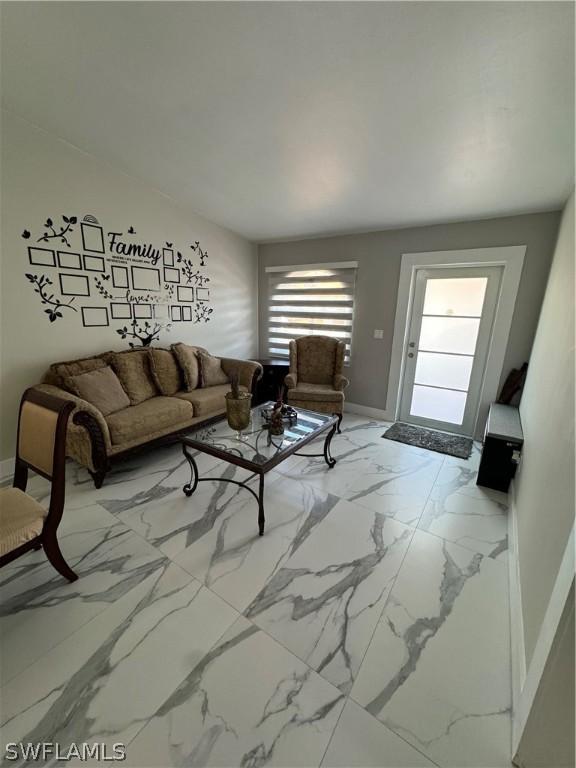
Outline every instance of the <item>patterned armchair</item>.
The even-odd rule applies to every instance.
[[[345,348],[344,342],[327,336],[305,336],[289,342],[290,361],[290,373],[284,378],[287,389],[287,400],[290,405],[314,411],[338,415],[338,433],[342,419],[344,400],[344,389],[350,382],[342,373]]]

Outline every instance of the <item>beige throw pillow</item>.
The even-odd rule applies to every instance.
[[[160,393],[165,396],[172,396],[182,389],[182,376],[176,358],[171,350],[156,348],[150,348],[148,351],[151,375]]]
[[[93,405],[105,416],[109,415],[130,406],[130,401],[117,377],[111,367],[107,366],[73,376],[67,377],[66,382],[70,391],[82,399]]]
[[[62,386],[64,389],[68,389],[68,381],[70,377],[76,376],[86,372],[104,368],[108,365],[108,355],[111,353],[104,353],[104,355],[51,364],[49,371],[53,379],[50,383],[54,383],[58,386]]]
[[[148,354],[147,349],[142,349],[113,354],[112,365],[132,405],[136,405],[153,397],[158,394],[150,373]]]
[[[171,348],[175,355],[182,373],[186,390],[191,391],[195,389],[199,386],[199,364],[197,356],[199,349],[195,347],[181,343],[176,343]]]
[[[220,358],[215,357],[207,353],[200,352],[198,356],[200,367],[201,386],[204,388],[228,383],[229,379],[222,369]]]

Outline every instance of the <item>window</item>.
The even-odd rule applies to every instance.
[[[266,267],[269,278],[268,341],[268,354],[272,357],[289,357],[289,340],[306,335],[326,335],[345,341],[345,365],[350,361],[353,320],[355,285],[357,262],[284,267]]]

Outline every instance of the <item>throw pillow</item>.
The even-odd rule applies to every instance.
[[[160,393],[165,396],[172,396],[182,389],[182,378],[178,364],[171,350],[156,348],[149,348],[148,350],[150,369],[152,377]]]
[[[53,383],[67,390],[68,378],[90,371],[104,368],[108,365],[107,358],[110,353],[105,354],[88,358],[51,364],[49,371],[50,377],[54,379],[48,383]]]
[[[109,415],[130,406],[130,402],[118,378],[111,367],[107,366],[66,378],[66,382],[70,391],[93,405],[105,416]]]
[[[149,362],[147,350],[132,350],[120,353],[114,353],[112,357],[112,365],[132,405],[136,405],[157,395],[156,388],[150,374]]]
[[[228,377],[222,369],[220,358],[211,355],[207,353],[200,352],[198,356],[200,367],[201,386],[204,388],[229,383]]]
[[[195,389],[199,386],[199,365],[197,355],[199,348],[180,343],[176,343],[171,347],[176,357],[182,373],[186,390],[191,391]]]

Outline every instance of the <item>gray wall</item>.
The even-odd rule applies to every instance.
[[[487,220],[314,239],[259,245],[259,300],[260,354],[266,355],[268,283],[265,266],[355,260],[359,263],[352,348],[352,360],[348,373],[352,383],[346,392],[349,402],[385,410],[401,257],[403,253],[515,245],[528,245],[503,371],[503,377],[513,367],[518,367],[529,357],[555,243],[560,217],[559,211]],[[373,339],[373,329],[384,329],[384,340]]]
[[[207,272],[210,278],[211,304],[214,310],[208,323],[181,322],[162,332],[158,345],[163,346],[179,341],[206,346],[212,353],[251,357],[257,351],[257,266],[256,247],[246,240],[182,208],[166,196],[6,111],[2,117],[2,179],[1,296],[2,340],[0,388],[2,397],[0,415],[2,426],[0,458],[6,460],[14,456],[18,403],[24,388],[37,383],[50,363],[114,349],[128,348],[129,339],[122,340],[116,330],[128,321],[113,322],[107,327],[83,327],[80,312],[66,311],[53,323],[49,322],[44,307],[25,276],[29,272],[49,275],[57,289],[59,269],[52,266],[46,269],[30,266],[27,249],[28,245],[48,245],[35,242],[43,230],[42,224],[49,215],[57,222],[62,214],[77,215],[80,221],[85,214],[95,215],[105,228],[123,232],[132,224],[138,233],[134,241],[154,244],[161,248],[167,239],[189,256],[188,244],[198,240],[209,253]],[[90,276],[90,299],[75,298],[76,305],[106,305]],[[80,229],[77,225],[70,240],[72,252],[82,251]],[[22,239],[24,229],[31,232],[30,239]]]
[[[526,661],[529,665],[574,519],[575,448],[574,444],[575,394],[574,371],[574,278],[575,245],[574,240],[574,194],[565,208],[533,348],[529,371],[520,406],[520,411],[525,439],[520,467],[514,482],[518,524],[518,548]]]

